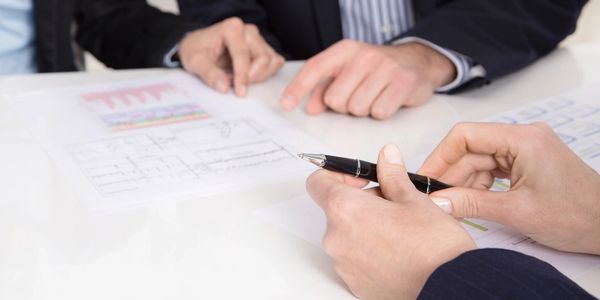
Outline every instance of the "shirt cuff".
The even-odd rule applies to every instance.
[[[174,46],[174,47],[170,49],[164,57],[163,59],[163,63],[165,67],[170,68],[177,68],[181,66],[181,64],[178,57],[179,43]]]
[[[441,92],[439,93],[447,92],[458,87],[471,80],[478,77],[486,77],[486,70],[480,65],[474,65],[473,59],[461,54],[448,49],[446,49],[426,40],[416,37],[405,37],[391,42],[392,45],[399,45],[412,42],[420,43],[437,51],[447,57],[455,66],[457,74],[454,80],[448,84],[437,89],[436,92]]]

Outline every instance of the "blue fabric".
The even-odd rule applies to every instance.
[[[343,33],[346,38],[362,41],[373,44],[383,44],[391,40],[414,26],[415,23],[411,0],[339,0],[340,9]]]
[[[36,72],[35,49],[35,41],[32,0],[0,0],[0,74],[31,73]]]
[[[439,267],[428,279],[417,299],[596,299],[552,266],[536,258],[513,251],[501,249],[478,249],[463,254],[451,261]]]

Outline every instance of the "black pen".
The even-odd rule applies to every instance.
[[[360,160],[327,155],[319,154],[307,154],[303,153],[297,155],[302,159],[307,161],[317,166],[327,170],[338,172],[369,180],[374,182],[378,182],[376,168],[377,170],[377,165],[372,163]],[[452,186],[428,177],[426,176],[410,173],[408,173],[408,177],[418,190],[426,194],[452,187]]]

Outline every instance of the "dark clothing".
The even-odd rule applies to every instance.
[[[530,256],[504,249],[479,249],[465,253],[440,267],[430,276],[417,299],[569,299],[596,299],[549,264]]]
[[[457,52],[471,58],[477,63],[482,65],[487,72],[487,79],[493,79],[524,67],[552,50],[567,36],[574,31],[579,14],[587,0],[413,0],[417,20],[415,27],[398,37],[414,36],[427,40],[437,45]],[[339,4],[339,0],[178,0],[182,16],[189,20],[196,20],[208,23],[216,22],[232,16],[238,16],[247,22],[256,24],[271,45],[288,59],[306,59],[318,53],[343,38]],[[480,79],[476,85],[482,84],[486,79]]]
[[[169,50],[176,45],[186,32],[201,27],[195,23],[185,22],[177,16],[161,12],[147,5],[145,0],[34,0],[34,16],[36,36],[37,66],[40,72],[74,71],[81,68],[76,61],[81,57],[73,41],[73,37],[78,44],[108,66],[114,68],[163,67],[163,59]]]

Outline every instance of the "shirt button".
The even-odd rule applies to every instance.
[[[393,28],[394,28],[393,24],[385,24],[381,26],[380,31],[383,34],[391,34],[393,32]]]

